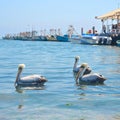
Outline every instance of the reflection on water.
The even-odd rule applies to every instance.
[[[120,119],[120,83],[120,66],[119,62],[120,58],[120,48],[111,46],[98,46],[74,44],[70,43],[56,42],[35,42],[31,41],[27,42],[21,41],[4,41],[0,40],[0,74],[1,72],[0,79],[0,119],[3,120],[49,120],[109,120],[116,120]],[[76,86],[72,71],[74,60],[75,55],[80,55],[80,64],[86,62],[89,64],[93,71],[98,72],[104,75],[107,79],[104,85],[82,85]],[[26,64],[27,68],[22,76],[36,73],[37,74],[41,74],[47,77],[48,81],[43,87],[38,90],[15,89],[14,84],[15,79],[17,71],[17,66],[21,63]]]
[[[80,90],[78,89],[83,90],[87,89],[87,85],[77,85],[77,89]]]
[[[45,88],[45,86],[40,86],[42,87],[16,87],[16,91],[19,93],[22,93],[26,90],[44,90]]]

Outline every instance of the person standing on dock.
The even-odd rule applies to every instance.
[[[103,25],[103,29],[102,27],[104,33],[106,34],[106,27],[107,26]]]

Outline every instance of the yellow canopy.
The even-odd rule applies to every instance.
[[[95,17],[98,19],[104,20],[109,19],[116,19],[120,20],[120,8],[117,8],[119,9],[114,10],[103,15]]]

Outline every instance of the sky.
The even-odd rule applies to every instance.
[[[119,7],[120,9],[120,0],[0,0],[0,36],[3,36],[8,33],[12,34],[15,33],[15,34],[21,32],[26,31],[30,31],[33,29],[39,31],[45,29],[48,31],[52,28],[54,29],[58,29],[60,28],[63,34],[68,30],[69,25],[73,25],[75,29],[79,34],[81,29],[83,26],[84,32],[85,32],[92,28],[94,26],[99,33],[101,29],[101,21],[96,19],[95,20],[95,16],[99,16],[116,9]]]

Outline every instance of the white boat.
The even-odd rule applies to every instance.
[[[86,44],[97,45],[111,45],[112,39],[110,36],[104,35],[103,34],[97,35],[89,34],[86,34],[82,35],[82,36],[80,40],[81,45],[82,44]]]
[[[83,34],[80,40],[81,44],[94,44],[94,45],[98,44],[97,36],[96,36],[92,34]]]

